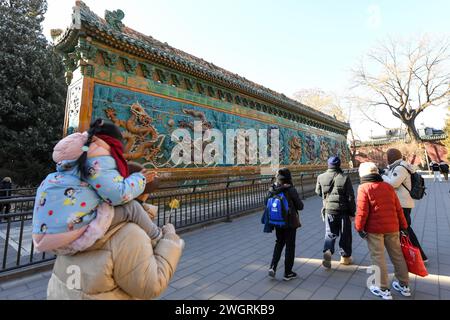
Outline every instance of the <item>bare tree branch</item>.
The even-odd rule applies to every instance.
[[[369,95],[369,106],[388,107],[392,114],[403,122],[414,140],[420,140],[414,122],[418,115],[430,106],[444,103],[450,94],[450,74],[448,70],[450,59],[449,53],[450,45],[450,39],[432,41],[425,36],[415,41],[402,42],[398,40],[390,39],[376,47],[367,56],[368,64],[361,63],[360,67],[353,71],[355,88],[365,88]],[[384,127],[381,123],[370,116],[360,108],[361,112],[371,121]],[[369,72],[366,66],[372,67]]]

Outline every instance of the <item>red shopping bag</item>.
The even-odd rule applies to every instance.
[[[427,277],[428,273],[421,256],[420,250],[412,244],[408,236],[401,235],[401,246],[402,250],[409,272],[417,275],[423,277]]]

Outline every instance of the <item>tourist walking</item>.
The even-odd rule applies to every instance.
[[[11,196],[12,182],[11,178],[9,177],[4,177],[0,183],[0,200],[2,199],[6,199]],[[0,203],[0,214],[7,214],[9,213],[11,208],[11,204],[8,202],[6,203]]]
[[[440,182],[442,182],[441,171],[439,163],[433,161],[433,162],[430,163],[431,168],[433,173],[433,182],[436,182],[437,179]]]
[[[322,216],[325,223],[325,242],[323,252],[323,259],[322,263],[324,267],[331,268],[331,258],[334,253],[336,240],[339,236],[339,245],[341,258],[340,263],[346,265],[352,264],[352,242],[351,217],[354,217],[356,208],[353,186],[349,176],[345,175],[341,169],[341,162],[339,157],[330,157],[328,160],[328,170],[324,173],[318,176],[315,193],[323,199]]]
[[[402,207],[408,226],[408,233],[411,241],[414,246],[419,248],[424,262],[429,261],[421,246],[411,226],[412,222],[411,215],[412,210],[415,206],[415,202],[409,193],[412,187],[411,174],[415,172],[415,168],[410,164],[402,159],[402,153],[397,149],[392,148],[392,149],[387,150],[387,156],[388,166],[382,176],[383,180],[388,183],[394,188]]]
[[[445,181],[448,181],[449,169],[449,165],[443,161],[441,161],[439,165],[441,173],[443,174]]]
[[[286,247],[285,251],[284,280],[287,281],[297,278],[297,274],[292,271],[295,257],[296,237],[297,228],[301,227],[298,211],[303,210],[304,206],[296,189],[293,184],[291,172],[286,168],[279,169],[275,177],[276,181],[270,189],[265,202],[268,207],[263,216],[263,222],[266,226],[264,231],[270,232],[275,228],[276,236],[276,243],[274,248],[273,255],[269,270],[269,276],[274,278],[276,273],[277,267],[284,247]],[[269,211],[278,204],[282,206],[281,210],[283,211],[281,220],[273,221]],[[279,202],[280,198],[283,204]],[[287,206],[288,210],[284,210]]]
[[[379,282],[369,288],[374,295],[390,301],[392,297],[389,287],[387,266],[384,256],[385,248],[395,269],[395,275],[397,280],[392,282],[392,287],[406,297],[412,296],[409,286],[409,275],[407,266],[401,249],[400,240],[400,234],[399,230],[406,234],[408,226],[401,205],[393,187],[384,181],[378,172],[378,169],[374,163],[368,162],[360,164],[359,171],[361,183],[358,189],[357,206],[357,211],[355,221],[355,228],[363,239],[367,240],[368,247],[371,255],[372,264],[378,267],[380,272],[380,277]]]

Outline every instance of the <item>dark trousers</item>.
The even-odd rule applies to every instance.
[[[275,228],[276,232],[276,243],[274,248],[273,257],[271,265],[274,269],[276,269],[282,253],[284,247],[286,246],[285,255],[285,274],[289,274],[292,270],[294,264],[295,254],[296,229],[292,228]]]
[[[11,207],[12,206],[8,203],[6,204],[0,204],[0,214],[9,214]],[[5,207],[5,211],[3,211],[4,209]]]
[[[411,227],[411,213],[412,209],[410,208],[403,208],[404,215],[406,219],[408,225],[408,229],[407,230],[412,244],[420,250],[421,254],[423,260],[427,260],[427,257],[422,248],[412,228]]]
[[[351,220],[349,216],[344,214],[327,214],[326,216],[325,223],[326,227],[324,248],[323,252],[330,250],[333,255],[335,248],[335,243],[338,236],[339,238],[339,242],[340,252],[341,256],[346,257],[350,257],[352,254],[352,237]]]

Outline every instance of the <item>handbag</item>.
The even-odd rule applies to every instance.
[[[427,270],[425,266],[419,249],[412,244],[408,236],[402,235],[400,240],[401,244],[401,247],[409,272],[417,275],[425,278],[428,274]]]

